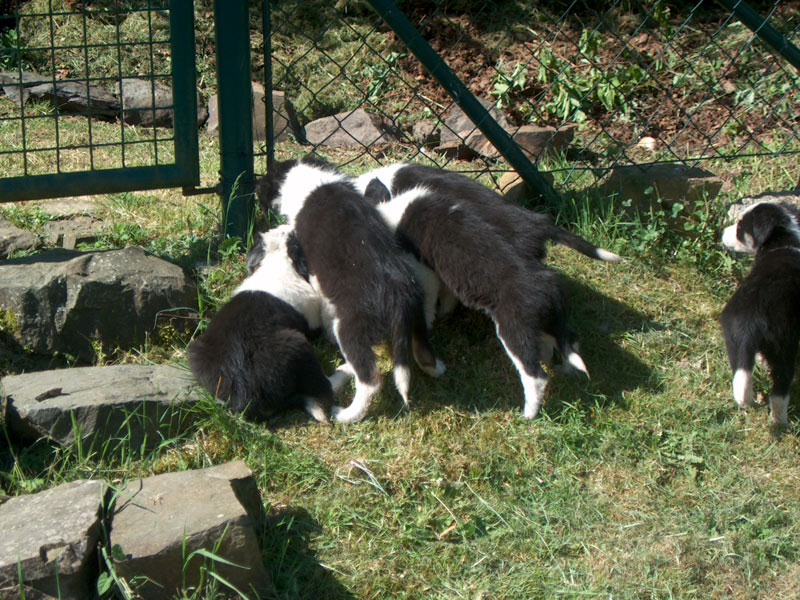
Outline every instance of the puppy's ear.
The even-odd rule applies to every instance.
[[[373,178],[368,184],[365,190],[364,195],[365,199],[366,199],[374,204],[378,204],[383,202],[387,202],[391,200],[391,194],[388,188],[377,178]]]
[[[308,282],[310,279],[310,274],[308,265],[304,251],[294,231],[292,231],[287,238],[286,243],[287,253],[291,261],[296,272]]]
[[[246,256],[246,264],[248,272],[248,276],[253,274],[254,271],[258,268],[264,257],[265,253],[264,247],[262,242],[259,238],[250,249]]]
[[[752,220],[751,225],[752,229],[752,233],[756,246],[761,246],[771,235],[776,224],[776,220],[773,211],[769,210],[754,210],[752,213]]]

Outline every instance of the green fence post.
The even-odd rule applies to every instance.
[[[730,10],[750,29],[764,42],[784,58],[798,70],[800,70],[800,50],[772,26],[745,2],[738,0],[718,0]]]
[[[396,5],[390,0],[368,0],[372,6],[407,46],[423,65],[454,99],[464,112],[519,174],[528,185],[549,201],[558,203],[559,197],[550,184],[511,138],[509,134],[501,127],[414,27]]]
[[[225,234],[245,238],[248,230],[253,204],[254,177],[252,117],[252,99],[250,61],[250,39],[248,1],[242,0],[215,0],[216,55],[217,63],[221,196],[225,221]]]

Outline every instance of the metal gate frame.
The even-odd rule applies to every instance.
[[[19,201],[71,196],[178,187],[189,188],[198,186],[200,181],[199,174],[194,23],[194,3],[183,0],[169,0],[169,11],[173,98],[175,161],[171,164],[35,175],[0,178],[0,202]]]

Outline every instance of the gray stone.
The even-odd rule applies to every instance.
[[[508,129],[507,133],[511,136],[514,142],[534,160],[548,152],[562,150],[568,146],[574,136],[575,126],[566,126],[558,128],[550,126],[524,125],[515,130]],[[498,158],[502,155],[481,131],[476,130],[467,137],[465,142],[476,154],[485,158]]]
[[[353,111],[345,112],[315,120],[306,125],[305,132],[307,141],[312,144],[330,147],[365,147],[375,143],[396,142],[396,137],[388,129],[382,118],[360,108]]]
[[[27,88],[37,84],[46,83],[53,80],[35,73],[23,72],[16,72],[0,71],[0,85],[3,91],[11,100],[20,105],[24,104],[30,95]]]
[[[535,195],[519,174],[514,171],[510,171],[503,174],[498,181],[497,185],[501,194],[510,202],[520,204],[525,198],[530,198]],[[552,185],[554,182],[554,177],[550,172],[545,172],[540,174]]]
[[[45,222],[42,226],[45,242],[49,245],[60,246],[66,249],[74,249],[77,243],[87,243],[97,240],[101,235],[104,229],[104,222],[89,215],[78,215],[68,218]]]
[[[444,144],[450,142],[463,140],[478,127],[470,120],[458,105],[454,105],[448,112],[441,129],[441,143]],[[478,98],[479,101],[500,126],[508,130],[509,124],[505,116],[500,110],[496,108],[495,103],[489,100]]]
[[[196,299],[193,287],[180,268],[134,247],[119,250],[83,253],[59,249],[0,263],[0,310],[12,315],[18,326],[10,335],[23,347],[41,354],[64,352],[88,360],[94,357],[93,341],[98,342],[105,348],[127,348],[144,340],[146,334],[154,330],[157,318],[163,311],[195,305]]]
[[[36,242],[35,236],[29,231],[17,227],[1,217],[0,218],[0,256],[7,256],[16,250],[27,250],[33,248]]]
[[[631,209],[645,211],[658,206],[668,210],[677,202],[687,205],[702,203],[704,199],[714,199],[722,187],[722,179],[703,169],[677,164],[657,164],[649,166],[628,166],[615,168],[601,187],[601,192],[608,195],[614,194],[625,200],[631,200]]]
[[[116,120],[119,114],[120,106],[115,97],[102,88],[93,84],[69,81],[58,81],[44,84],[40,84],[27,88],[31,98],[50,101],[55,105],[60,113],[67,113],[87,115],[99,119],[111,121]]]
[[[420,146],[434,147],[440,143],[441,139],[441,132],[435,121],[431,119],[415,122],[412,131],[412,135],[414,142]]]
[[[304,135],[295,114],[293,106],[286,98],[284,92],[275,90],[272,94],[273,114],[273,133],[275,142],[282,142],[289,141],[291,136],[300,141],[304,140]],[[253,138],[256,143],[266,143],[266,93],[263,85],[258,82],[253,82]]]
[[[97,544],[100,539],[102,507],[109,490],[105,482],[84,480],[69,483],[32,495],[14,497],[0,505],[0,576],[0,598],[18,597],[18,567],[22,572],[23,581],[34,593],[25,598],[59,597],[63,600],[83,600],[92,596],[93,584],[98,569]]]
[[[241,460],[208,469],[170,473],[128,483],[117,497],[110,537],[111,544],[120,546],[127,560],[115,563],[115,572],[126,579],[146,577],[150,579],[138,590],[144,599],[170,598],[179,590],[183,576],[187,586],[197,585],[203,558],[197,555],[186,561],[194,550],[205,549],[239,566],[215,565],[216,572],[237,588],[255,598],[266,591],[269,579],[261,559],[258,530],[263,525],[263,504],[251,472]]]
[[[177,435],[191,423],[191,415],[186,410],[196,399],[195,386],[189,371],[163,365],[114,365],[53,370],[6,376],[0,382],[0,397],[7,406],[7,424],[14,433],[24,439],[34,440],[44,436],[66,446],[75,441],[75,425],[79,428],[85,447],[93,443],[97,449],[107,442],[124,439],[133,449],[143,446],[151,448],[163,439]]]
[[[131,125],[171,128],[174,126],[173,95],[171,88],[150,79],[132,78],[124,78],[116,83],[114,92],[122,108],[122,117],[125,122]],[[207,114],[198,97],[198,126],[206,120]]]
[[[299,123],[293,106],[282,91],[274,90],[272,94],[273,112],[273,130],[276,142],[288,141],[292,137],[299,141],[303,141],[306,137]],[[253,142],[262,143],[266,141],[266,127],[265,92],[263,84],[253,81],[252,85],[253,93]],[[219,127],[218,116],[218,97],[215,95],[209,98],[208,107],[208,118],[206,126],[207,133],[217,136]]]
[[[738,201],[728,206],[728,217],[731,222],[736,221],[743,210],[748,206],[757,202],[771,202],[788,204],[800,211],[800,193],[794,192],[768,192],[752,197],[743,197]]]

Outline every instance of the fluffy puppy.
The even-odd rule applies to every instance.
[[[378,179],[394,196],[422,185],[431,191],[448,198],[453,202],[470,203],[476,215],[512,238],[527,259],[542,260],[546,255],[546,242],[550,241],[568,246],[589,257],[603,261],[618,262],[621,257],[555,225],[549,216],[532,211],[506,201],[501,195],[467,176],[439,168],[422,165],[399,163],[368,172],[357,178],[356,185],[363,193],[373,179]]]
[[[540,361],[548,358],[541,350],[551,339],[568,363],[588,376],[584,362],[573,346],[573,336],[566,323],[566,301],[557,275],[536,261],[524,260],[513,243],[502,230],[483,220],[481,211],[471,203],[458,201],[451,195],[419,186],[401,193],[377,205],[386,223],[396,232],[402,244],[433,270],[459,301],[469,307],[483,310],[493,319],[498,337],[521,378],[525,397],[523,416],[531,419],[538,414],[547,380]]]
[[[725,341],[729,362],[733,375],[732,383],[734,399],[740,407],[751,406],[754,401],[752,374],[756,354],[760,353],[769,367],[772,383],[770,394],[770,415],[773,423],[788,425],[789,392],[794,372],[800,334],[800,233],[797,216],[791,208],[780,203],[762,202],[749,207],[739,215],[737,222],[723,230],[722,243],[728,250],[756,254],[750,272],[727,303],[719,317]]]
[[[276,163],[257,184],[257,194],[263,208],[270,208],[286,216],[294,230],[307,262],[311,283],[332,308],[332,331],[346,362],[343,372],[352,372],[356,379],[356,392],[352,403],[345,409],[334,407],[332,415],[338,421],[356,421],[364,418],[372,398],[380,387],[380,376],[372,348],[385,339],[391,342],[396,387],[407,405],[410,380],[410,356],[412,351],[420,367],[430,375],[439,376],[445,368],[435,357],[428,341],[421,292],[411,267],[398,248],[393,235],[376,210],[356,189],[351,180],[325,161],[307,158]]]
[[[307,338],[309,328],[303,316],[286,302],[266,292],[246,290],[236,293],[213,317],[206,332],[190,344],[187,350],[189,364],[195,379],[220,401],[226,402],[231,410],[244,413],[246,418],[261,422],[278,412],[294,408],[304,409],[319,422],[327,422],[326,410],[333,404],[333,390],[321,367]]]

